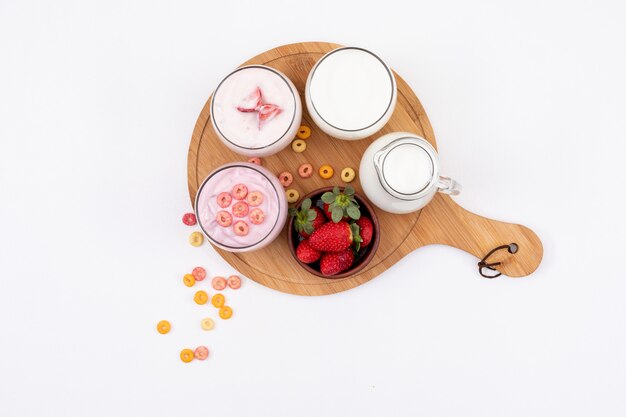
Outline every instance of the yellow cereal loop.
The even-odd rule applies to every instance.
[[[307,146],[306,142],[301,139],[297,139],[293,141],[291,146],[292,146],[293,151],[297,153],[301,153],[305,151]]]
[[[189,238],[189,242],[192,246],[197,247],[201,246],[203,242],[204,238],[201,232],[195,231],[190,234]]]
[[[293,203],[297,202],[300,196],[298,191],[294,189],[287,189],[286,192],[287,202],[289,203]]]
[[[201,320],[201,325],[202,329],[208,331],[213,329],[214,327],[214,321],[210,318],[205,318]]]
[[[341,175],[341,180],[347,183],[348,183],[354,180],[356,175],[355,170],[349,167],[347,167],[342,170]]]

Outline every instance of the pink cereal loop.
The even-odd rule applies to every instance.
[[[218,212],[216,216],[216,220],[219,225],[223,227],[227,227],[231,225],[232,223],[232,215],[228,212],[223,210]]]
[[[243,200],[246,196],[248,192],[247,186],[244,184],[236,184],[233,188],[232,190],[232,194],[235,199],[239,200]]]
[[[249,231],[249,227],[247,223],[241,220],[239,220],[233,225],[233,229],[236,235],[241,236],[245,236],[247,235]]]
[[[225,208],[229,206],[232,200],[232,196],[228,193],[226,192],[222,192],[216,197],[217,203],[220,207]]]
[[[199,360],[206,360],[209,354],[209,349],[204,346],[200,346],[195,349],[194,353],[194,357]]]
[[[215,290],[220,291],[226,288],[227,284],[227,280],[223,277],[221,276],[217,276],[212,279],[212,286]]]
[[[235,275],[230,275],[227,281],[227,285],[232,289],[239,289],[241,285],[241,279],[239,276]]]
[[[249,205],[254,207],[260,205],[263,201],[263,196],[261,192],[257,191],[254,191],[249,193],[246,200]]]
[[[249,214],[249,218],[252,223],[256,225],[256,224],[260,224],[263,223],[264,219],[264,212],[259,208],[254,208]]]
[[[196,281],[201,281],[205,279],[206,277],[206,270],[202,267],[195,267],[192,271],[192,275],[193,275]]]
[[[233,205],[232,210],[232,214],[236,217],[243,217],[247,215],[249,211],[249,209],[248,204],[242,201],[240,201]]]

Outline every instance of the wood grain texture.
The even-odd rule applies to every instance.
[[[380,245],[372,261],[359,274],[343,279],[324,279],[311,274],[300,267],[289,252],[286,227],[272,244],[258,251],[234,254],[215,247],[218,253],[239,272],[268,287],[289,293],[303,295],[324,295],[347,290],[362,284],[379,275],[412,251],[427,244],[445,244],[461,249],[481,258],[494,247],[514,242],[519,245],[519,251],[514,255],[501,250],[489,260],[504,262],[498,269],[504,274],[512,277],[527,276],[539,266],[543,252],[541,242],[534,232],[523,226],[491,220],[468,212],[453,201],[449,196],[438,194],[427,207],[418,212],[402,215],[392,214],[376,209],[380,225]],[[311,127],[312,135],[307,141],[307,150],[299,155],[289,148],[264,159],[264,166],[276,174],[286,170],[294,173],[294,182],[290,188],[296,188],[302,196],[316,189],[331,185],[343,185],[338,175],[342,168],[349,166],[357,170],[363,153],[372,141],[386,133],[397,131],[409,131],[424,137],[436,148],[434,133],[424,110],[414,93],[401,77],[394,72],[398,87],[398,102],[392,117],[385,127],[375,135],[359,141],[344,141],[331,138],[316,127],[310,118],[304,104],[304,90],[308,74],[315,62],[327,52],[341,45],[319,42],[308,42],[281,46],[263,53],[247,61],[241,65],[262,64],[276,68],[292,80],[299,92],[303,103],[303,123]],[[192,205],[199,185],[212,170],[226,163],[247,160],[221,144],[210,123],[210,97],[198,118],[191,140],[188,156],[188,187]],[[298,166],[305,162],[311,163],[316,171],[321,164],[332,164],[336,172],[331,180],[323,180],[317,174],[305,180],[296,175]],[[359,193],[364,195],[358,177],[352,184]],[[474,265],[468,268],[468,276],[478,276]]]

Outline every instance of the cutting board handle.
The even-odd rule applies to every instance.
[[[452,246],[472,254],[481,260],[492,250],[502,245],[517,244],[517,251],[511,253],[507,250],[496,250],[488,259],[489,263],[501,262],[495,268],[498,272],[510,277],[522,277],[530,274],[537,269],[542,259],[543,253],[542,243],[536,234],[525,226],[493,220],[477,215],[466,210],[456,203],[450,196],[438,193],[431,202],[424,208],[420,214],[419,220],[413,230],[414,236],[421,246],[432,244],[443,244]]]

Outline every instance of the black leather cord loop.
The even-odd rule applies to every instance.
[[[501,262],[495,262],[491,263],[487,262],[488,258],[493,254],[498,251],[503,249],[507,249],[509,253],[514,254],[518,251],[518,246],[515,242],[510,244],[502,245],[495,248],[485,255],[482,260],[478,262],[478,266],[480,275],[485,278],[491,279],[499,277],[502,274],[494,267],[501,265]],[[497,272],[494,274],[487,274],[483,271],[486,269]]]

